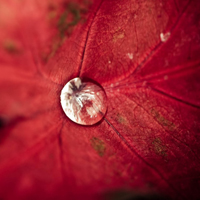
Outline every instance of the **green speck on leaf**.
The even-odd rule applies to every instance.
[[[9,53],[14,54],[18,53],[19,51],[17,47],[17,46],[14,41],[10,40],[6,40],[3,44],[4,49]]]
[[[81,18],[81,14],[80,16],[81,11],[77,4],[73,4],[75,3],[71,3],[67,5],[65,10],[64,11],[60,16],[56,24],[58,31],[58,33],[56,37],[54,43],[53,41],[51,53],[47,56],[46,60],[47,60],[52,57],[53,57],[59,47],[62,45],[66,38],[66,35],[70,35],[70,34],[73,30],[74,26],[76,26],[79,22]],[[49,15],[49,19],[55,18],[56,16],[55,10],[51,10]]]
[[[117,30],[113,35],[113,42],[115,42],[119,40],[119,39],[123,39],[125,36],[125,34],[123,30]]]
[[[176,130],[174,129],[176,128],[174,123],[170,121],[165,118],[155,110],[153,108],[151,112],[158,122],[163,126],[164,126],[168,128],[168,130],[172,131]]]
[[[69,29],[77,24],[80,20],[81,19],[80,14],[80,8],[76,5],[71,3],[71,4],[68,5],[65,11],[60,17],[58,21],[58,27],[60,35],[60,38],[63,38],[65,36],[65,32],[69,30]],[[68,17],[72,17],[73,18],[69,21]]]
[[[126,124],[127,123],[125,118],[120,114],[118,112],[117,117],[117,121],[122,124]]]
[[[167,156],[166,149],[165,145],[164,145],[160,139],[161,138],[156,138],[152,141],[152,145],[154,150],[156,154],[166,157]]]
[[[90,140],[92,148],[97,152],[99,156],[103,157],[105,152],[105,143],[101,140],[96,137],[94,137]]]
[[[56,16],[56,11],[53,11],[49,12],[48,18],[50,19],[50,20],[55,18]]]
[[[50,58],[54,56],[57,51],[60,47],[72,33],[77,24],[82,23],[86,20],[86,15],[88,11],[88,9],[90,5],[90,0],[86,0],[83,4],[79,4],[72,1],[61,4],[61,7],[53,4],[54,3],[50,3],[49,8],[48,17],[47,15],[49,22],[50,20],[51,27],[53,24],[53,27],[57,29],[57,32],[52,40],[51,49],[46,51],[47,52],[42,53],[42,57],[45,62],[47,62]]]

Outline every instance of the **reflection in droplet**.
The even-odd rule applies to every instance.
[[[103,89],[99,85],[84,79],[79,78],[75,78],[71,80],[63,87],[60,97],[61,101],[61,105],[66,115],[73,121],[79,124],[84,125],[92,125],[100,121],[104,116],[106,112],[107,108],[107,100],[106,95]]]

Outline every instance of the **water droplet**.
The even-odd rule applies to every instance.
[[[172,33],[168,32],[164,34],[165,33],[162,33],[160,34],[160,38],[162,42],[166,42],[169,38],[171,34]]]
[[[66,115],[74,122],[83,125],[92,125],[100,121],[104,116],[106,112],[107,108],[107,100],[106,95],[102,87],[92,81],[85,79],[86,80],[79,78],[75,78],[71,80],[63,87],[60,97],[61,101],[61,105]]]
[[[133,53],[127,53],[128,58],[132,60],[133,58]]]

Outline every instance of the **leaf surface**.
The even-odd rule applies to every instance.
[[[0,27],[4,30],[0,34],[0,65],[1,69],[0,80],[0,198],[7,199],[105,199],[108,193],[117,194],[121,191],[130,196],[146,194],[146,195],[157,194],[175,199],[200,199],[199,193],[200,159],[200,92],[200,58],[200,41],[199,37],[200,23],[200,3],[190,0],[174,1],[138,1],[134,0],[120,1],[44,1],[1,1],[0,6]],[[96,81],[104,87],[108,100],[108,110],[104,120],[93,126],[81,126],[74,123],[65,116],[60,106],[59,97],[62,87],[71,79],[78,76],[90,78]]]

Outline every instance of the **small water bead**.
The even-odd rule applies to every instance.
[[[92,82],[91,81],[82,79],[77,77],[69,81],[63,88],[60,95],[61,105],[66,115],[74,122],[83,125],[92,125],[100,121],[104,116],[107,110],[107,100],[106,95],[103,89],[99,85]]]
[[[164,34],[165,33],[162,33],[160,34],[160,38],[162,42],[166,42],[169,38],[171,34],[172,33],[168,32]]]

